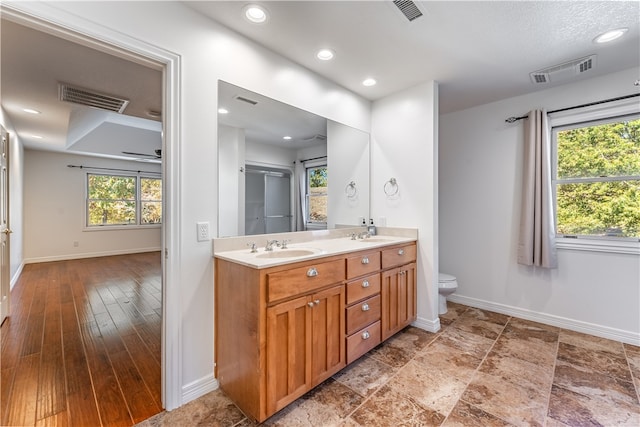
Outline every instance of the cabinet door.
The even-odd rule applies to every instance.
[[[312,318],[311,314],[313,303],[310,296],[305,296],[293,300],[281,303],[267,309],[267,393],[266,402],[268,414],[273,414],[309,390],[311,385]]]
[[[405,327],[416,319],[416,263],[411,263],[382,273],[382,284],[381,288],[382,308],[381,323],[382,321],[382,340],[385,340]]]
[[[317,293],[312,296],[313,307],[311,311],[313,328],[312,333],[312,386],[317,385],[346,366],[345,318],[345,285],[339,285]]]

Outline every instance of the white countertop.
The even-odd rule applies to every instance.
[[[265,251],[264,246],[257,245],[258,253],[251,253],[249,248],[230,250],[215,251],[216,243],[214,238],[214,257],[259,269],[287,264],[330,256],[377,248],[399,244],[417,241],[417,233],[403,233],[393,232],[389,230],[389,234],[379,234],[368,238],[353,240],[349,237],[344,237],[346,232],[342,231],[337,237],[331,238],[312,239],[298,242],[289,243],[287,250],[274,246],[272,251]],[[267,240],[270,236],[277,240],[277,237],[268,235],[262,235],[259,240]],[[241,237],[237,244],[246,244],[247,237]],[[217,245],[227,248],[234,245],[227,244]],[[291,254],[296,256],[287,256]]]

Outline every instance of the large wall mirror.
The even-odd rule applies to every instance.
[[[219,210],[218,236],[222,237],[331,228],[343,225],[359,225],[360,218],[369,218],[369,134],[365,132],[302,110],[223,81],[218,82],[218,128]]]

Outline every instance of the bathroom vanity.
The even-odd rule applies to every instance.
[[[261,248],[254,254],[248,249],[215,252],[215,322],[216,376],[221,387],[245,414],[261,422],[337,372],[409,324],[416,319],[416,238],[401,236],[376,236],[369,239],[351,240],[342,233],[341,237],[303,242],[285,249],[275,248],[270,252]]]

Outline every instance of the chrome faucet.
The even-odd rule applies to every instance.
[[[273,251],[273,245],[280,246],[278,240],[267,240],[265,251]]]
[[[255,253],[258,252],[257,247],[255,242],[249,242],[251,243],[247,243],[247,247],[248,245],[251,249],[251,253]]]
[[[292,241],[290,240],[292,239],[283,239],[281,243],[281,249],[287,249],[287,244]]]
[[[368,231],[364,231],[360,233],[359,233],[357,237],[360,239],[370,238],[370,233]]]

